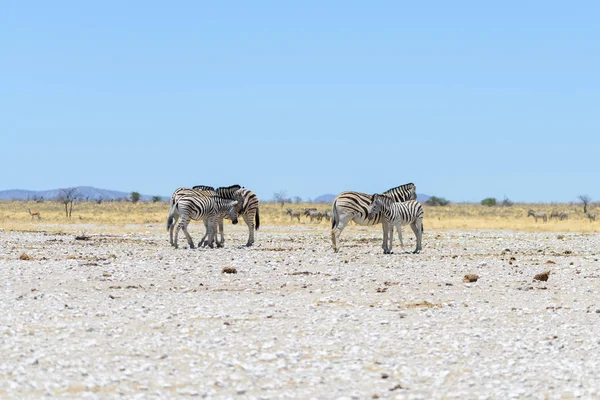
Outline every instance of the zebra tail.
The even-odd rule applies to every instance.
[[[257,208],[255,216],[255,229],[258,230],[260,225],[259,210],[258,208]]]
[[[167,231],[169,231],[172,225],[173,225],[175,209],[175,205],[176,204],[172,203],[169,211],[169,215],[167,221]]]
[[[336,202],[334,202],[332,208],[332,229],[333,229],[338,225],[339,221],[339,216],[337,211]]]

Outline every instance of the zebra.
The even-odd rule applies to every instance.
[[[382,217],[386,222],[388,233],[387,237],[389,243],[385,242],[385,235],[383,246],[384,254],[392,254],[393,232],[394,227],[397,228],[401,246],[403,246],[401,230],[403,224],[410,224],[413,231],[416,237],[416,247],[413,253],[419,253],[422,249],[423,218],[424,212],[422,205],[417,200],[410,200],[403,202],[395,202],[391,197],[374,194],[371,198],[371,202],[368,215],[369,218],[374,218],[377,213],[380,213]]]
[[[238,201],[237,209],[238,215],[242,216],[249,230],[249,237],[246,246],[252,246],[254,242],[254,231],[259,229],[260,225],[259,206],[259,201],[257,195],[251,191],[238,185],[233,185],[228,187],[221,187],[216,189],[217,194],[222,197],[234,199]],[[222,232],[223,224],[223,218],[217,218],[219,228]],[[193,186],[201,188],[205,186]]]
[[[326,220],[326,221],[330,221],[331,219],[331,211],[327,210],[323,212],[323,218],[327,219]]]
[[[559,214],[559,218],[561,221],[564,220],[568,220],[569,216],[570,215],[566,212],[560,212]]]
[[[542,219],[545,224],[547,221],[547,214],[544,212],[536,212],[532,210],[529,210],[527,216],[527,217],[532,216],[537,224],[538,219]]]
[[[552,211],[550,214],[549,219],[552,220],[553,218],[560,219],[560,215],[561,213],[557,211]]]
[[[169,203],[170,209],[169,218],[174,218],[174,219],[169,230],[169,236],[170,244],[173,245],[174,243],[173,234],[175,225],[179,218],[179,214],[173,213],[175,205],[178,199],[185,195],[192,196],[198,195],[199,196],[213,196],[217,194],[214,188],[210,186],[199,185],[191,189],[187,188],[179,188],[175,190],[170,199]],[[205,226],[208,233],[207,222],[205,219]],[[207,237],[206,233],[203,240]],[[223,239],[223,233],[222,235],[222,241]],[[219,242],[216,243],[219,245]]]
[[[300,222],[301,211],[293,211],[292,209],[288,208],[286,211],[286,215],[290,215],[290,222],[294,219],[292,218],[297,218],[298,222]]]
[[[208,246],[212,248],[215,235],[214,229],[215,221],[218,215],[222,213],[227,213],[233,224],[237,224],[237,201],[217,196],[211,191],[197,191],[194,193],[184,194],[180,194],[171,208],[167,222],[167,228],[171,234],[176,220],[180,217],[181,219],[177,225],[172,243],[171,244],[178,249],[178,233],[182,228],[190,248],[194,249],[194,244],[192,239],[187,230],[187,226],[191,220],[208,219]]]
[[[339,236],[348,223],[352,221],[360,225],[374,225],[382,223],[383,227],[384,243],[387,238],[388,230],[387,224],[380,213],[374,213],[370,218],[368,215],[371,202],[371,195],[358,192],[341,192],[334,200],[332,206],[332,214],[331,218],[332,222],[331,236],[333,251],[339,252]],[[408,183],[403,185],[395,187],[386,191],[382,195],[387,196],[398,202],[416,199],[416,186],[412,183]]]
[[[306,217],[310,218],[310,222],[312,223],[315,218],[320,223],[324,216],[324,214],[316,209],[305,209],[304,214]]]
[[[586,213],[586,215],[588,218],[590,222],[595,221],[596,215],[591,213]]]

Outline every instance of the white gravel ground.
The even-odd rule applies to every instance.
[[[246,226],[227,226],[226,248],[189,250],[183,240],[178,251],[169,246],[164,226],[139,226],[140,233],[122,234],[88,226],[89,241],[75,240],[75,235],[0,231],[0,398],[37,398],[45,396],[76,398],[292,398],[509,399],[600,398],[600,234],[530,233],[502,231],[445,231],[424,233],[424,253],[382,255],[379,229],[352,227],[343,232],[341,253],[332,253],[326,226],[261,227],[255,248],[241,247],[247,237]],[[551,269],[548,282],[531,281],[534,275]],[[472,273],[480,276],[476,283],[463,283],[463,276]],[[201,237],[199,223],[190,230],[196,241]],[[404,240],[414,248],[412,233],[407,229]],[[222,273],[225,266],[237,269],[235,274]],[[34,260],[19,260],[23,252]]]

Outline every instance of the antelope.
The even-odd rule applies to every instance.
[[[37,217],[39,221],[41,218],[40,212],[32,212],[28,207],[28,212],[31,216],[31,220],[33,220],[35,216],[36,217]]]

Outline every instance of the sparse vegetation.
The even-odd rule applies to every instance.
[[[496,198],[491,197],[487,197],[489,198],[486,198],[481,201],[481,205],[492,207],[497,205],[497,201]]]
[[[139,192],[134,192],[136,191],[132,192],[131,191],[130,198],[132,203],[136,203],[139,202],[141,196]]]
[[[65,209],[65,216],[70,219],[72,214],[73,205],[75,201],[79,198],[79,194],[76,188],[68,188],[66,189],[60,189],[60,193],[58,197],[58,201],[64,205]]]
[[[583,206],[583,210],[584,214],[587,214],[588,212],[588,205],[591,201],[591,197],[587,195],[581,195],[577,197],[580,198],[578,199],[582,202]]]
[[[428,200],[423,203],[430,206],[444,206],[449,205],[450,201],[442,197],[433,196],[428,199]]]
[[[152,198],[152,202],[154,203],[162,201],[161,200],[161,196],[153,196]]]

